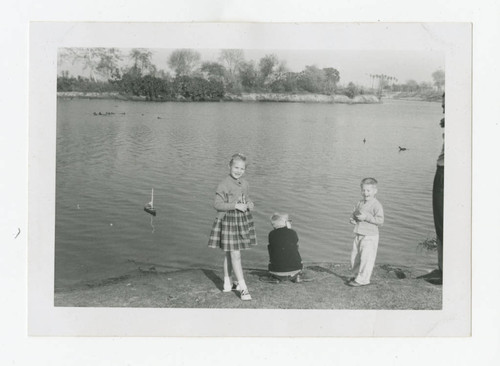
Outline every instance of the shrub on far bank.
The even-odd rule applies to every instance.
[[[187,100],[194,101],[213,101],[222,99],[225,93],[223,83],[215,80],[209,80],[199,77],[194,77],[182,76],[174,79],[173,88],[174,93],[181,96]]]
[[[418,244],[418,248],[422,250],[431,251],[436,251],[437,249],[437,239],[436,237],[432,237],[432,238],[429,237],[427,238]]]
[[[337,89],[336,94],[339,95],[344,95],[351,99],[359,95],[363,95],[365,94],[365,90],[363,88],[358,86],[351,82],[345,87],[342,87]]]

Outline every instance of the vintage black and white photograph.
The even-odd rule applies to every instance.
[[[470,245],[449,247],[443,218],[454,215],[444,198],[454,194],[445,189],[449,118],[445,99],[450,93],[448,44],[436,45],[432,28],[416,25],[391,25],[391,37],[401,34],[392,48],[386,39],[377,47],[372,44],[376,35],[388,35],[376,24],[360,28],[354,25],[321,26],[275,25],[271,30],[263,25],[229,26],[224,31],[213,25],[192,29],[224,40],[225,31],[240,32],[237,41],[164,41],[125,42],[108,37],[98,40],[99,25],[78,25],[91,30],[87,39],[73,29],[79,38],[52,42],[49,73],[54,88],[48,120],[53,138],[52,158],[53,230],[47,266],[51,267],[49,291],[43,294],[57,313],[81,309],[194,309],[219,313],[242,309],[294,311],[325,310],[362,310],[399,311],[443,311],[445,289],[459,286],[447,266]],[[470,159],[470,140],[453,151],[455,162]],[[425,40],[413,48],[404,35],[416,33]],[[322,43],[320,39],[338,36],[337,44]],[[303,36],[281,42],[289,31]],[[182,25],[170,25],[166,30],[185,30]],[[457,31],[468,33],[467,25]],[[352,41],[359,46],[346,47]]]

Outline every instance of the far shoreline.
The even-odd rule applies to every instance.
[[[368,94],[358,95],[352,98],[342,95],[304,94],[262,93],[254,93],[228,94],[220,99],[195,101],[179,96],[170,99],[162,98],[151,100],[144,96],[125,95],[117,92],[81,92],[73,91],[71,92],[57,92],[57,97],[63,99],[90,99],[113,100],[129,101],[148,102],[173,102],[196,103],[238,102],[251,103],[267,102],[288,103],[309,103],[332,104],[383,104],[384,100],[397,100],[415,102],[422,102],[441,103],[441,97],[437,98],[432,95],[420,95],[416,93],[395,93],[385,94],[380,97],[372,94]]]
[[[181,96],[171,99],[165,99],[159,98],[154,100],[150,100],[144,96],[123,95],[117,92],[57,92],[57,97],[65,99],[106,99],[128,101],[174,102],[183,102],[190,103],[205,102],[209,103],[222,102],[271,102],[294,103],[313,103],[336,104],[378,104],[382,103],[381,99],[374,95],[360,95],[350,98],[344,95],[303,94],[262,93],[227,94],[223,98],[214,100],[196,101],[190,100]]]

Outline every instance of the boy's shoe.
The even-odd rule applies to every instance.
[[[224,284],[223,291],[224,292],[230,292],[236,290],[240,290],[239,284],[236,282],[235,281],[232,285],[228,285]]]
[[[369,284],[361,284],[357,282],[354,280],[353,280],[347,284],[352,287],[360,287],[368,285]]]
[[[438,269],[436,269],[424,275],[418,276],[417,279],[428,279],[437,280],[441,279],[442,281],[442,271]]]
[[[249,293],[248,289],[243,289],[242,291],[241,289],[240,296],[241,300],[248,301],[246,300],[250,300],[252,299]]]
[[[418,276],[417,279],[423,279],[428,282],[435,285],[442,285],[443,281],[443,274],[441,270],[437,269],[436,269],[432,271],[431,272],[421,276]]]
[[[432,284],[435,285],[441,285],[443,284],[443,280],[442,278],[439,278],[435,279],[428,279],[426,280],[427,282]]]

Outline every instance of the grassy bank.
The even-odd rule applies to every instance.
[[[416,277],[424,273],[413,273],[411,268],[386,265],[377,265],[372,276],[372,285],[356,288],[347,286],[346,282],[350,275],[349,264],[318,263],[306,266],[305,273],[313,281],[299,283],[285,282],[273,284],[260,281],[266,275],[266,271],[259,269],[245,269],[245,278],[253,299],[249,301],[240,301],[237,292],[222,293],[222,270],[204,269],[195,269],[161,273],[154,269],[143,270],[139,269],[128,276],[93,284],[75,290],[56,292],[55,297],[55,306],[84,307],[176,308],[243,308],[266,309],[386,309],[413,310],[421,309],[436,310],[442,307],[442,286],[432,284]]]

